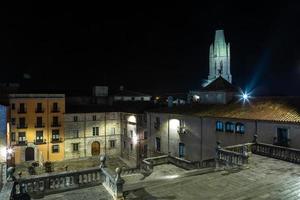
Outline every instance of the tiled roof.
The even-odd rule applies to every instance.
[[[300,123],[300,97],[267,97],[263,98],[260,97],[251,99],[249,103],[237,102],[221,105],[211,105],[203,104],[180,106],[169,108],[160,109],[149,111],[152,112],[175,113],[176,114],[185,114],[197,116],[202,117],[210,117],[233,118],[255,120],[281,121],[282,122],[295,122]]]
[[[219,76],[219,77],[205,87],[200,90],[203,91],[222,91],[233,92],[237,92],[238,90],[238,88],[233,85],[223,78],[224,77]]]

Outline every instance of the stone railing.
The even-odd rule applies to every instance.
[[[186,160],[185,159],[172,156],[168,155],[162,155],[164,156],[153,157],[145,159],[142,161],[141,168],[147,170],[153,170],[153,167],[158,165],[171,163],[172,164],[176,166],[187,170],[201,168],[202,166],[202,164],[201,163],[197,161],[197,162]]]
[[[239,153],[241,153],[241,154],[245,152],[250,153],[251,153],[251,148],[253,144],[254,143],[244,143],[246,144],[241,144],[237,145],[229,146],[224,147],[225,150],[231,151]]]
[[[21,178],[17,179],[15,186],[15,195],[20,196],[27,192],[31,197],[32,196],[42,197],[49,194],[57,193],[80,188],[94,186],[102,184],[101,175],[102,175],[101,170],[99,167],[92,168],[78,171],[72,171],[55,173],[40,175],[36,175],[26,178]]]
[[[286,161],[300,164],[300,150],[296,149],[278,146],[270,144],[260,143],[254,143],[252,146],[252,153],[260,155],[269,157]]]
[[[75,171],[71,171],[55,173],[50,173],[42,175],[36,175],[26,178],[19,178],[14,181],[9,181],[3,188],[1,192],[1,200],[17,199],[21,199],[27,195],[38,198],[51,194],[58,193],[81,188],[95,186],[103,184],[107,191],[111,194],[114,199],[123,199],[123,187],[124,181],[120,175],[122,170],[118,167],[115,172],[111,171],[107,168],[103,167],[106,165],[101,164],[101,166],[82,170]]]
[[[217,150],[217,161],[225,164],[226,165],[234,165],[241,166],[248,163],[248,159],[249,157],[248,155],[244,153],[240,153],[220,148],[220,149]],[[220,164],[219,162],[218,164]]]

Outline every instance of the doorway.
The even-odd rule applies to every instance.
[[[277,128],[277,145],[282,146],[283,146],[287,147],[288,145],[288,129],[284,128]]]
[[[25,161],[33,161],[34,159],[34,148],[30,147],[27,147],[25,151]]]
[[[91,146],[91,150],[92,156],[96,156],[100,155],[100,143],[96,141],[94,141]]]

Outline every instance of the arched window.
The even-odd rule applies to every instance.
[[[216,124],[216,131],[224,131],[224,126],[223,122],[219,121],[217,121]]]
[[[226,122],[225,127],[226,132],[234,132],[234,124],[231,122]]]
[[[244,124],[240,123],[237,123],[236,126],[235,130],[237,134],[238,133],[244,134],[245,130],[245,128]]]

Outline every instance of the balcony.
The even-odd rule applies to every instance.
[[[61,124],[57,122],[56,123],[52,123],[51,126],[52,127],[61,127]]]
[[[27,124],[18,124],[17,127],[19,129],[24,129],[28,128]]]
[[[51,143],[59,143],[63,142],[63,138],[52,138],[51,141]]]
[[[18,109],[18,114],[23,114],[27,113],[27,109],[23,108],[24,109]]]
[[[160,122],[154,122],[154,127],[155,129],[159,129],[160,127]]]
[[[35,123],[35,128],[44,128],[45,126],[45,124],[43,123],[37,123],[36,125]]]
[[[60,109],[58,108],[52,108],[51,111],[52,113],[56,113],[60,112]]]
[[[14,145],[15,146],[27,146],[27,140],[23,140],[25,141],[16,141]]]
[[[179,128],[178,126],[178,132],[177,130],[178,134],[185,134],[189,133],[188,129],[184,126],[180,126]]]
[[[37,145],[46,144],[46,139],[36,139],[38,140],[34,140],[34,144]]]
[[[42,108],[36,108],[35,113],[44,113],[44,109]]]

